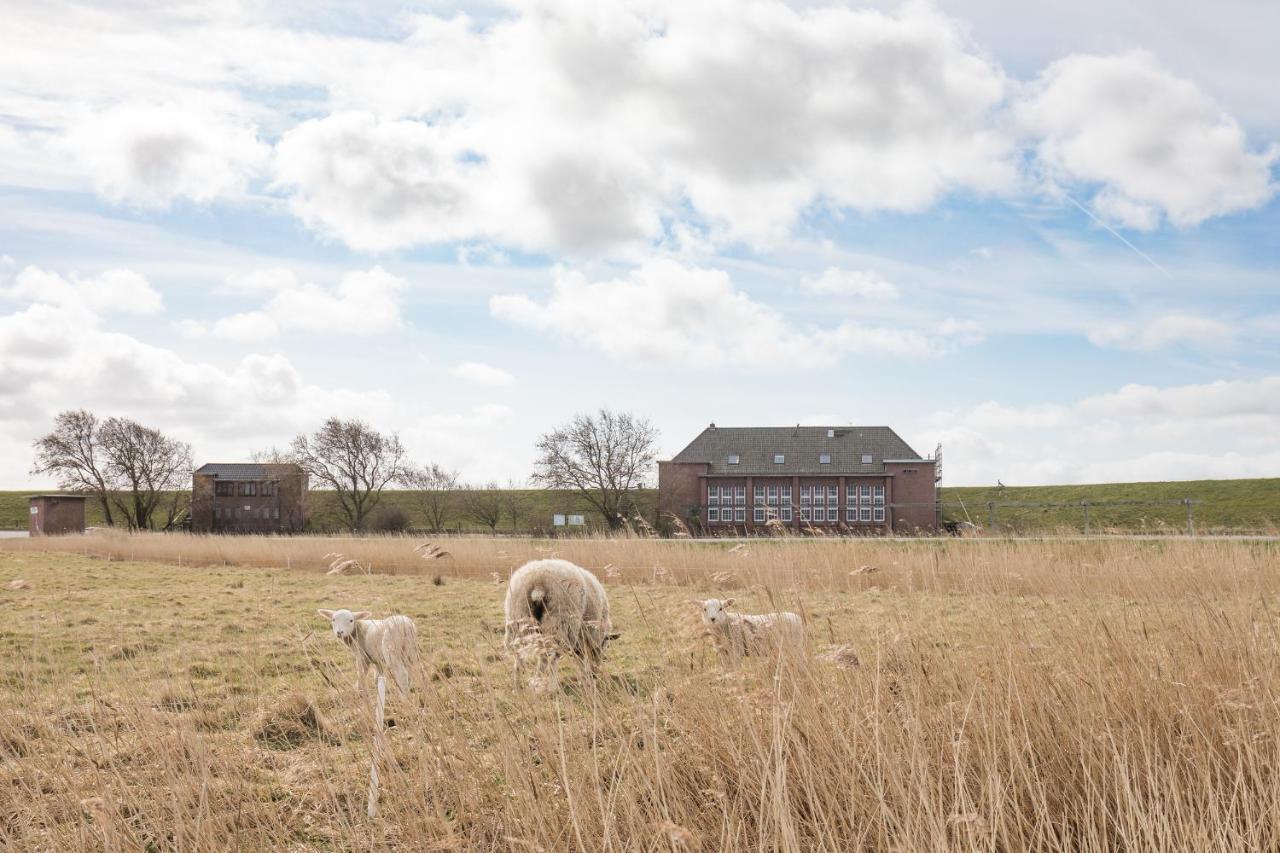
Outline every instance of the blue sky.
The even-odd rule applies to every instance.
[[[282,4],[265,13],[246,4],[14,4],[0,46],[0,485],[30,487],[30,442],[66,407],[131,416],[191,441],[197,461],[239,459],[340,414],[399,431],[417,460],[443,462],[473,481],[525,479],[536,436],[578,412],[608,405],[648,415],[662,431],[662,456],[676,452],[706,424],[889,423],[923,453],[943,444],[947,483],[976,485],[1280,475],[1280,203],[1280,109],[1268,88],[1280,65],[1265,35],[1280,27],[1280,6],[1219,4],[1208,22],[1199,4],[1004,3],[646,3]]]

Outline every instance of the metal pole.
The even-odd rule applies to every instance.
[[[1187,527],[1189,536],[1195,536],[1193,513],[1193,503],[1191,499],[1187,499],[1185,500],[1187,511]]]
[[[1082,500],[1084,524],[1084,535],[1088,536],[1090,532],[1090,514],[1089,509],[1090,505],[1088,500]]]
[[[987,504],[988,511],[989,529],[991,533],[995,533],[997,529],[995,503],[992,501],[988,501]]]

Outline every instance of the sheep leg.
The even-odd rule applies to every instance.
[[[408,695],[411,687],[409,671],[403,662],[397,662],[393,668],[393,673],[397,686],[403,694]]]

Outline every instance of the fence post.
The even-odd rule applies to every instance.
[[[1084,525],[1084,535],[1088,536],[1090,532],[1090,505],[1088,500],[1082,500]]]
[[[1190,498],[1184,500],[1187,510],[1187,527],[1189,536],[1195,536],[1193,513],[1193,502]]]
[[[997,529],[997,525],[995,503],[994,501],[987,501],[989,527],[990,533],[995,533]]]

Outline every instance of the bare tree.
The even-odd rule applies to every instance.
[[[31,472],[55,474],[60,488],[92,493],[101,506],[105,523],[112,526],[120,519],[132,529],[150,529],[157,525],[157,509],[164,508],[164,518],[159,524],[166,529],[178,523],[188,513],[192,467],[191,446],[129,419],[114,417],[101,421],[87,410],[61,412],[55,419],[53,431],[35,441],[36,459]]]
[[[528,497],[524,492],[526,484],[512,479],[508,479],[506,486],[502,493],[502,502],[507,515],[510,520],[513,532],[520,532],[530,509]]]
[[[490,482],[482,486],[468,486],[462,493],[462,505],[468,517],[486,526],[494,533],[501,521],[505,508],[503,492],[496,482]]]
[[[356,531],[364,529],[369,515],[379,502],[384,488],[389,484],[400,479],[404,470],[404,449],[397,434],[382,434],[358,419],[343,420],[332,416],[312,435],[300,434],[290,445],[290,456],[307,471],[314,482],[337,492],[339,511],[347,527]]]
[[[31,471],[32,475],[49,474],[54,476],[60,489],[91,493],[101,506],[106,525],[114,525],[110,495],[111,489],[101,449],[98,443],[99,422],[96,416],[87,410],[63,411],[55,417],[53,430],[35,441],[36,458]]]
[[[405,499],[418,510],[430,532],[438,533],[443,531],[456,506],[460,481],[458,472],[446,469],[438,464],[432,463],[419,467],[406,466],[399,481],[412,491]]]
[[[533,481],[549,488],[575,490],[602,515],[611,529],[622,528],[632,506],[632,491],[643,487],[645,478],[654,464],[657,431],[648,420],[629,413],[616,413],[602,408],[596,415],[580,414],[570,423],[540,437],[536,446],[538,452]]]
[[[164,527],[172,527],[185,513],[189,498],[183,499],[190,487],[193,465],[190,445],[164,435],[158,430],[144,426],[130,419],[113,417],[103,421],[98,430],[99,442],[106,459],[106,470],[115,487],[110,493],[112,502],[131,529],[149,529],[153,527],[156,510],[167,497],[171,499]]]

